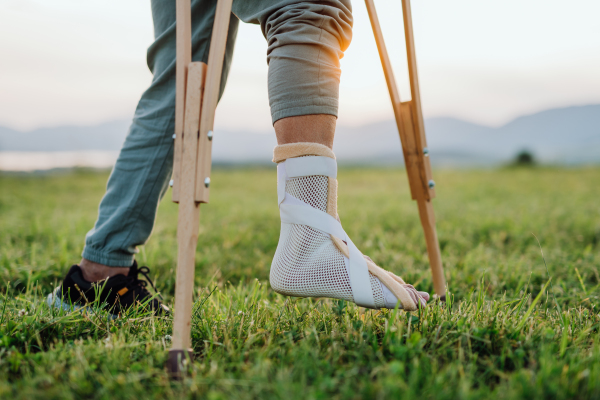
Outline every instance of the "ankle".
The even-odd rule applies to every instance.
[[[306,115],[283,118],[274,123],[274,127],[279,145],[303,142],[317,143],[327,146],[331,149],[333,145],[334,136],[336,124],[336,116],[325,114],[313,114],[311,115]]]
[[[118,275],[127,275],[129,272],[129,267],[113,267],[93,262],[83,258],[79,265],[82,271],[83,278],[89,282],[95,282],[112,277]]]

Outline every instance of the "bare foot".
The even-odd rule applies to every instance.
[[[426,307],[426,303],[430,300],[430,296],[429,293],[421,291],[417,291],[413,286],[414,285],[407,284],[403,284],[405,285],[402,285],[408,292],[410,296],[415,303],[421,307]]]
[[[96,282],[117,275],[128,275],[130,268],[128,267],[113,267],[93,262],[83,258],[79,265],[82,271],[83,278],[89,282]]]

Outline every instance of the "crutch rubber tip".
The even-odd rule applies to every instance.
[[[185,366],[192,362],[193,354],[193,349],[172,349],[169,350],[166,365],[167,372],[168,372],[171,379],[178,380],[182,378],[182,373],[185,368]]]

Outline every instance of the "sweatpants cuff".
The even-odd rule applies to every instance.
[[[338,98],[322,97],[314,97],[295,101],[290,101],[271,105],[272,120],[273,124],[280,119],[289,117],[316,114],[326,114],[338,117]]]
[[[86,246],[82,253],[82,257],[90,261],[101,264],[111,267],[132,267],[134,260],[134,255],[113,255],[115,254],[109,256]]]

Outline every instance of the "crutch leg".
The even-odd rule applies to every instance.
[[[207,79],[204,91],[199,133],[198,152],[198,160],[196,173],[195,196],[196,201],[204,203],[208,203],[209,199],[209,191],[211,167],[211,162],[213,130],[215,112],[219,96],[223,63],[225,52],[232,5],[232,0],[218,0],[213,27],[207,71]]]
[[[198,236],[200,203],[208,203],[210,177],[212,134],[214,115],[218,99],[223,61],[231,11],[232,0],[219,0],[217,4],[210,47],[208,65],[200,62],[187,63],[187,69],[179,64],[191,60],[191,29],[190,0],[177,0],[177,78],[175,151],[174,156],[173,201],[179,202],[178,233],[178,260],[176,274],[175,301],[172,344],[167,363],[167,369],[175,378],[180,375],[184,360],[191,358],[191,321],[195,258]],[[183,118],[178,129],[177,121],[183,111]],[[183,134],[179,137],[179,130],[183,124]]]
[[[195,261],[199,222],[200,203],[196,202],[194,189],[197,157],[198,127],[200,117],[201,95],[206,73],[206,64],[198,62],[189,64],[188,68],[187,81],[185,119],[182,147],[180,177],[177,183],[180,187],[179,194],[179,209],[177,234],[178,244],[178,260],[176,274],[176,287],[172,342],[172,348],[169,353],[168,364],[169,371],[176,374],[179,370],[184,359],[191,357],[191,316]]]
[[[185,113],[185,105],[187,78],[187,69],[192,57],[191,36],[191,4],[190,0],[177,0],[176,7],[176,99],[174,143],[174,159],[172,179],[171,183],[172,189],[172,201],[178,203],[179,199],[181,168],[181,160],[183,152],[183,137]]]
[[[387,51],[373,0],[365,0],[366,5],[383,68],[399,132],[412,198],[417,201],[422,226],[424,230],[434,286],[437,297],[444,300],[446,286],[435,224],[435,219],[431,202],[435,195],[427,147],[421,108],[412,25],[409,0],[402,0],[405,33],[412,101],[401,102],[390,60]]]
[[[435,216],[431,200],[422,199],[417,201],[421,223],[423,228],[424,232],[434,287],[435,292],[440,300],[445,301],[445,280],[438,238],[435,223]]]
[[[431,166],[427,146],[424,123],[422,112],[418,74],[412,20],[410,0],[402,0],[402,5],[408,66],[411,91],[411,100],[415,142],[416,147],[415,152],[419,161],[420,175],[420,186],[423,190],[424,196],[418,201],[421,221],[425,235],[435,292],[440,299],[445,301],[446,285],[441,257],[441,253],[435,225],[435,217],[431,201],[435,196],[434,188],[435,184],[432,178]]]

